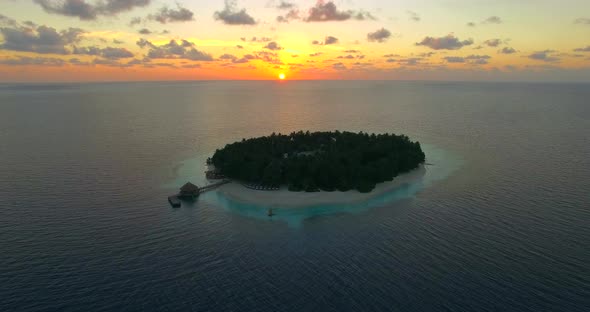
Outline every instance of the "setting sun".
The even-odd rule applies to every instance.
[[[278,77],[279,77],[280,80],[285,80],[286,79],[286,75],[284,73],[280,73]]]

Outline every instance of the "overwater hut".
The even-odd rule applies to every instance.
[[[192,183],[188,182],[180,188],[180,192],[178,196],[182,198],[195,198],[199,196],[200,192],[200,188]]]

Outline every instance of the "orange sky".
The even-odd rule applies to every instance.
[[[563,0],[558,7],[550,0],[526,1],[500,0],[489,2],[466,0],[374,1],[276,1],[268,0],[218,1],[82,0],[0,0],[0,81],[10,82],[57,81],[181,80],[246,79],[277,79],[281,72],[289,79],[382,79],[590,81],[590,38],[590,1]]]

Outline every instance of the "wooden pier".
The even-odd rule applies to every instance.
[[[177,195],[173,195],[175,196],[170,196],[168,197],[168,201],[173,208],[176,208],[181,207],[181,202]]]
[[[176,208],[181,207],[181,200],[194,200],[199,197],[199,195],[205,192],[210,191],[225,184],[232,182],[228,179],[224,179],[224,180],[214,183],[208,185],[203,187],[199,187],[189,182],[182,186],[179,193],[168,197],[168,201],[172,207]]]
[[[199,192],[202,193],[212,190],[218,187],[231,182],[230,180],[226,179],[215,183],[210,184],[206,186],[199,188]]]

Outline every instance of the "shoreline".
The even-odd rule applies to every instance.
[[[320,205],[329,205],[348,204],[362,202],[392,191],[406,184],[418,181],[425,175],[426,171],[425,165],[420,165],[420,167],[410,172],[398,176],[392,181],[377,184],[374,190],[369,193],[361,193],[356,190],[344,192],[335,191],[331,192],[322,191],[309,193],[305,192],[294,192],[288,191],[287,187],[283,186],[277,191],[260,191],[249,189],[239,183],[233,182],[223,185],[215,191],[220,194],[238,202],[260,206],[267,208],[290,208],[294,209]]]

